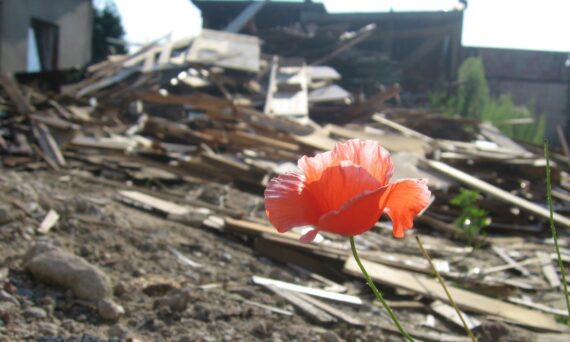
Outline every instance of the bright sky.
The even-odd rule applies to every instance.
[[[570,0],[468,0],[469,5],[464,17],[463,38],[463,46],[473,46],[570,52]],[[202,25],[200,13],[189,0],[114,0],[122,18],[127,34],[127,40],[139,43],[144,43],[171,33],[176,38],[198,34]],[[364,0],[322,0],[329,12],[352,12],[387,11],[451,10],[460,6],[458,0],[381,0],[376,1]],[[96,3],[104,3],[111,0],[96,0]]]

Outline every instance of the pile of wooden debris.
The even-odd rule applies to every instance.
[[[219,240],[237,236],[260,257],[295,267],[293,272],[311,275],[313,285],[287,282],[252,274],[246,283],[264,288],[292,304],[299,315],[307,315],[315,325],[335,326],[337,321],[356,327],[369,324],[391,333],[398,333],[382,315],[371,319],[366,309],[376,307],[366,290],[345,285],[360,276],[346,240],[322,233],[312,245],[298,243],[299,231],[278,234],[268,223],[264,214],[262,192],[269,178],[296,169],[295,161],[301,156],[332,149],[336,142],[354,138],[376,140],[391,152],[396,166],[394,178],[427,178],[434,197],[429,207],[417,220],[412,234],[421,234],[441,273],[450,285],[456,304],[468,315],[470,327],[485,337],[484,325],[499,322],[520,326],[530,331],[562,333],[569,330],[554,318],[566,314],[554,249],[548,227],[549,212],[545,193],[545,161],[540,147],[514,142],[488,123],[444,116],[433,110],[398,107],[399,85],[378,88],[377,94],[352,94],[333,83],[342,77],[330,66],[307,66],[303,60],[261,55],[260,41],[256,37],[206,30],[198,38],[169,42],[154,42],[129,55],[115,56],[89,68],[89,76],[79,83],[66,86],[60,94],[41,93],[5,75],[0,77],[0,149],[3,170],[34,173],[49,168],[62,176],[114,188],[116,201],[191,227],[213,231]],[[430,270],[414,239],[391,240],[389,221],[380,220],[375,230],[357,238],[366,266],[385,291],[394,308],[413,318],[405,322],[413,336],[421,340],[463,341],[461,324],[440,285],[430,275]],[[570,156],[553,153],[554,221],[560,231],[563,261],[569,264],[570,192]],[[485,234],[472,236],[456,224],[464,208],[449,203],[463,188],[479,192],[473,205],[487,212]],[[67,231],[51,230],[65,214],[51,210],[33,234],[66,235]],[[274,304],[264,307],[275,314],[287,316],[293,313]],[[173,248],[172,253],[195,269],[197,264]],[[12,223],[26,216],[9,220],[0,224]],[[5,197],[0,202],[15,204]]]

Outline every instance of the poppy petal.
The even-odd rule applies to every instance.
[[[337,144],[334,149],[333,152],[335,158],[341,160],[349,160],[365,169],[371,175],[379,181],[382,186],[387,184],[393,173],[394,166],[389,152],[378,143],[374,141],[368,140],[353,139],[341,144]]]
[[[310,243],[314,240],[318,233],[318,230],[316,229],[311,229],[300,237],[300,241],[303,243]]]
[[[302,156],[298,161],[298,168],[302,170],[304,175],[305,175],[306,183],[309,184],[320,179],[324,171],[329,167],[335,166],[339,165],[340,161],[334,156],[333,152],[329,151],[327,152],[320,153],[312,157]]]
[[[266,213],[269,220],[277,229],[280,232],[285,232],[292,228],[300,226],[311,225],[316,226],[320,215],[315,206],[315,201],[311,195],[307,190],[304,176],[293,172],[288,172],[272,179],[267,186],[264,193]]]
[[[307,184],[308,191],[310,191],[318,206],[320,213],[325,214],[332,211],[338,210],[347,202],[366,191],[374,190],[380,187],[380,183],[363,168],[348,161],[341,161],[338,166],[327,167],[322,173],[319,180]]]
[[[413,220],[416,215],[426,207],[429,202],[431,194],[427,187],[427,180],[421,179],[409,179],[395,182],[389,185],[390,189],[386,194],[382,202],[386,201],[384,212],[389,216],[392,221],[393,227],[393,236],[396,238],[403,238],[405,235],[404,231],[413,227]]]
[[[339,209],[328,213],[320,217],[318,226],[320,230],[347,236],[352,236],[361,234],[372,228],[381,216],[383,208],[378,205],[384,194],[390,188],[386,186],[369,191],[366,191],[347,202]]]

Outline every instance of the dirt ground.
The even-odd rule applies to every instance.
[[[44,337],[76,338],[87,335],[102,339],[135,337],[145,341],[336,341],[339,337],[356,341],[375,341],[390,340],[380,329],[372,326],[357,329],[341,324],[330,327],[315,326],[299,315],[287,316],[244,303],[245,299],[293,311],[291,305],[251,283],[251,275],[259,275],[294,282],[299,281],[299,273],[288,267],[254,255],[247,242],[237,236],[222,236],[218,233],[169,221],[114,201],[116,189],[103,185],[90,183],[62,173],[39,171],[35,172],[4,172],[0,174],[1,205],[15,220],[0,227],[0,278],[6,291],[16,300],[1,302],[0,339],[4,341],[37,340],[58,341],[66,339],[40,339]],[[46,236],[64,249],[99,267],[111,278],[115,299],[124,307],[126,314],[117,322],[108,322],[99,317],[93,305],[78,299],[68,290],[36,281],[25,268],[22,257],[37,239],[35,229],[50,208],[61,214],[60,222]],[[173,247],[204,267],[194,269],[182,263],[168,250]],[[161,300],[181,293],[187,294],[177,301],[180,307],[160,306]],[[372,319],[387,322],[378,311],[362,312]],[[344,306],[339,308],[349,313],[355,309]]]
[[[225,233],[196,225],[178,223],[155,214],[126,205],[117,200],[117,183],[96,181],[92,175],[84,177],[64,171],[35,170],[31,171],[1,171],[0,176],[0,282],[3,286],[0,301],[0,341],[205,341],[400,341],[400,336],[385,329],[392,325],[381,306],[376,304],[362,281],[345,275],[341,283],[351,293],[359,296],[368,304],[357,307],[328,303],[342,311],[367,323],[362,327],[341,323],[326,325],[315,323],[298,312],[290,303],[262,287],[252,283],[252,276],[257,275],[305,285],[315,281],[311,277],[295,268],[255,254],[252,240],[243,235]],[[26,266],[25,253],[39,241],[48,241],[67,252],[80,257],[99,268],[110,278],[114,301],[124,309],[124,314],[117,320],[102,319],[95,304],[78,298],[70,289],[50,284],[35,278]],[[216,206],[225,201],[252,216],[263,216],[262,197],[214,183],[207,186],[186,183],[169,187],[169,191],[185,194]],[[477,331],[482,340],[513,341],[535,341],[533,332],[496,322],[487,322]],[[418,327],[426,318],[426,311],[417,308],[397,309],[398,317]],[[46,235],[38,235],[37,228],[49,210],[56,210],[62,218]],[[444,320],[436,319],[435,332],[450,332],[464,340],[464,332]],[[489,256],[475,253],[467,259],[458,260],[455,266],[466,267],[476,259],[479,264]],[[394,292],[386,288],[388,300],[392,294],[412,302],[418,299],[412,294]],[[175,257],[173,249],[201,267],[191,266]],[[259,304],[294,313],[289,315],[268,310]]]

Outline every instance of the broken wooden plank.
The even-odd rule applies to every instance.
[[[406,136],[413,137],[417,138],[426,142],[430,143],[434,141],[434,139],[426,135],[416,131],[390,120],[379,114],[375,114],[371,117],[374,121],[399,132]]]
[[[540,261],[542,273],[547,281],[553,288],[559,288],[562,284],[555,268],[548,253],[541,251],[536,251],[536,256]]]
[[[568,311],[566,310],[554,308],[544,305],[544,304],[532,302],[530,299],[519,298],[513,297],[509,297],[508,300],[510,302],[522,305],[544,312],[560,316],[566,316],[568,315]]]
[[[60,167],[66,167],[66,161],[59,147],[48,128],[44,124],[39,122],[32,123],[32,128],[34,135],[38,141],[41,148],[45,156],[50,159],[54,162]]]
[[[345,322],[355,326],[363,326],[365,325],[362,321],[357,318],[342,311],[328,304],[314,298],[308,295],[300,293],[295,293],[296,296],[318,308]]]
[[[523,275],[527,277],[530,276],[530,272],[523,266],[518,263],[510,257],[506,251],[504,249],[494,245],[492,246],[491,246],[493,251],[502,259]]]
[[[438,300],[434,300],[429,306],[431,310],[453,323],[460,328],[464,328],[463,324],[454,307],[451,306]],[[474,318],[473,318],[462,312],[462,315],[469,329],[471,330],[479,326],[482,323]]]
[[[256,134],[251,134],[246,132],[240,131],[236,131],[234,132],[228,132],[228,136],[229,140],[237,142],[241,145],[251,146],[256,147],[261,147],[261,146],[284,150],[294,152],[298,152],[300,147],[296,144]]]
[[[306,65],[303,61],[295,59],[281,59],[274,57],[271,69],[270,80],[265,103],[264,112],[269,115],[286,116],[308,116],[308,77]]]
[[[509,263],[502,265],[494,266],[486,268],[483,269],[476,273],[484,274],[484,275],[502,271],[517,267],[519,267],[540,263],[540,261],[536,258],[532,258],[519,262],[515,262]]]
[[[261,308],[271,312],[281,314],[287,316],[292,316],[294,313],[290,311],[267,305],[253,301],[245,299],[242,298],[237,296],[235,297],[231,296],[230,298],[235,299],[243,303]]]
[[[530,212],[540,216],[548,220],[550,216],[550,211],[546,208],[538,205],[527,200],[512,194],[495,186],[470,175],[445,163],[433,160],[426,160],[427,164],[434,169],[443,173],[457,180],[462,183],[481,191],[487,194],[519,207]],[[553,218],[555,222],[566,227],[570,227],[570,218],[564,216],[555,212]]]
[[[231,230],[243,233],[250,234],[258,235],[265,234],[278,235],[285,238],[296,240],[300,238],[301,234],[290,231],[284,233],[280,233],[273,227],[268,225],[264,225],[257,223],[233,218],[229,217],[225,217],[225,228]]]
[[[398,84],[394,84],[385,90],[380,92],[366,100],[354,106],[350,112],[350,117],[358,116],[359,115],[376,111],[381,111],[384,107],[384,103],[388,100],[399,95],[401,88]]]
[[[58,221],[60,217],[58,213],[54,210],[50,210],[36,231],[40,234],[47,234]]]
[[[19,113],[24,115],[29,114],[35,110],[26,98],[22,92],[18,84],[11,75],[4,74],[0,74],[0,84],[4,89],[6,93],[14,104],[16,109]]]
[[[272,285],[268,284],[262,285],[279,296],[283,298],[288,301],[305,314],[313,320],[321,324],[329,324],[333,323],[337,321],[333,316],[322,310],[305,301],[294,293],[289,291],[285,291]]]
[[[349,304],[358,305],[362,305],[362,300],[358,297],[319,289],[295,284],[273,279],[257,276],[253,276],[252,279],[255,284],[260,285],[270,285],[284,290],[302,293],[313,296],[326,299],[344,303]]]
[[[125,191],[119,191],[119,195],[124,199],[136,205],[140,205],[149,210],[156,210],[164,214],[173,215],[184,215],[190,213],[192,210],[188,207],[179,205],[175,203],[171,202],[136,191]]]
[[[427,148],[426,142],[420,139],[413,137],[409,137],[398,134],[380,134],[363,130],[361,131],[341,126],[330,124],[328,124],[323,128],[328,131],[331,137],[339,137],[343,139],[356,139],[373,140],[378,142],[385,148],[392,152],[408,152],[420,155],[424,155]]]
[[[64,129],[79,130],[81,126],[61,119],[57,117],[53,117],[37,114],[30,114],[30,118],[35,121],[40,122],[48,126],[60,129]]]
[[[523,308],[472,292],[457,288],[450,287],[449,291],[454,299],[459,308],[470,311],[498,316],[522,325],[535,328],[560,332],[561,328],[554,318],[535,311]],[[440,284],[435,280],[415,273],[400,270],[387,266],[371,262],[367,260],[361,260],[364,266],[375,281],[389,286],[419,294],[446,302],[448,302],[448,298]],[[353,256],[346,260],[344,270],[348,273],[356,276],[363,277],[360,269]]]
[[[220,67],[254,73],[260,72],[260,41],[258,37],[240,34],[203,29],[200,35],[194,39],[187,56],[188,62],[209,65],[215,65]]]

